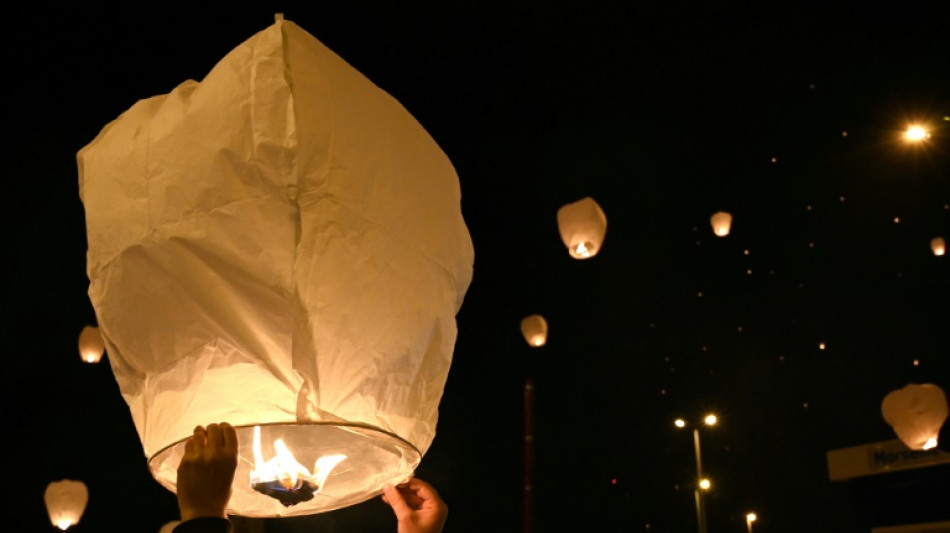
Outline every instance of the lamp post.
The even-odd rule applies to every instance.
[[[704,492],[708,490],[711,486],[711,482],[703,476],[701,453],[700,436],[698,427],[693,427],[693,437],[695,457],[697,473],[697,485],[694,492],[697,516],[697,524],[699,533],[707,533],[706,512],[704,498]],[[717,416],[710,414],[704,417],[703,423],[708,426],[716,425],[717,420]],[[677,427],[682,428],[686,428],[686,422],[682,419],[678,419],[674,422]]]
[[[747,533],[753,533],[752,523],[757,520],[757,516],[755,512],[750,512],[746,514]]]

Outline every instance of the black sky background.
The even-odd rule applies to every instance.
[[[6,187],[3,206],[6,354],[3,376],[4,488],[15,531],[52,531],[41,498],[47,482],[64,478],[81,479],[90,487],[90,503],[75,531],[156,531],[177,514],[174,496],[151,480],[135,429],[105,359],[98,366],[81,363],[75,350],[78,333],[96,319],[86,294],[84,213],[79,199],[75,155],[100,129],[139,99],[166,93],[186,79],[200,80],[223,56],[283,13],[400,101],[444,148],[460,175],[463,211],[476,247],[475,276],[458,317],[459,335],[436,438],[417,473],[437,487],[452,508],[447,532],[522,530],[523,387],[526,376],[534,376],[536,429],[535,531],[694,531],[692,440],[671,421],[715,410],[722,423],[703,434],[703,464],[716,485],[708,497],[710,532],[745,532],[745,512],[757,511],[756,532],[866,532],[874,525],[931,519],[947,492],[920,497],[922,484],[950,491],[947,467],[847,484],[827,481],[826,451],[895,438],[879,413],[883,395],[908,383],[935,383],[950,392],[950,262],[929,252],[931,237],[950,239],[950,33],[938,2],[804,3],[539,2],[410,4],[290,2],[236,4],[23,3],[5,8],[3,42]],[[556,210],[587,195],[598,201],[609,219],[604,248],[589,261],[571,260],[557,235]],[[256,524],[268,531],[395,531],[389,508],[376,500],[329,514]],[[517,330],[521,318],[535,312],[545,316],[551,329],[547,347],[530,349]],[[907,146],[898,136],[911,120],[931,123],[933,137],[922,146]],[[715,238],[707,220],[718,209],[734,214],[732,234]]]

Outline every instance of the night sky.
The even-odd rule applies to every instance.
[[[610,1],[581,3],[485,2],[400,3],[292,2],[221,8],[186,4],[18,3],[3,16],[5,162],[3,203],[5,363],[3,373],[4,482],[10,531],[52,531],[42,499],[48,482],[69,477],[86,482],[91,498],[76,532],[155,531],[178,514],[174,496],[151,479],[134,426],[107,362],[84,364],[75,350],[79,331],[96,318],[86,293],[84,210],[79,198],[75,153],[136,100],[167,93],[185,79],[200,80],[226,53],[273,22],[276,11],[302,27],[403,104],[443,148],[461,177],[462,210],[475,244],[474,278],[458,316],[459,336],[441,407],[436,439],[416,473],[436,486],[451,508],[446,533],[522,531],[524,380],[535,381],[535,531],[695,532],[693,445],[689,431],[674,428],[673,419],[717,413],[720,425],[702,432],[703,466],[715,485],[707,498],[710,532],[744,532],[746,511],[758,512],[755,532],[867,532],[873,526],[933,519],[915,486],[927,483],[950,490],[948,465],[902,476],[886,507],[870,496],[881,481],[829,482],[825,454],[829,450],[895,438],[879,409],[886,393],[910,383],[933,383],[950,392],[950,259],[930,252],[932,237],[950,238],[950,35],[936,2],[876,2],[837,8],[802,1],[737,5]],[[387,506],[377,499],[347,509],[303,518],[238,523],[243,529],[273,532],[394,532],[396,524]],[[557,208],[585,197],[595,198],[609,220],[603,250],[590,260],[571,259],[557,232]],[[523,316],[543,314],[551,329],[546,347],[531,349],[518,331]],[[712,234],[708,217],[721,209],[733,213],[732,233],[723,239]],[[930,139],[912,146],[901,139],[912,121],[930,126]],[[950,429],[943,427],[941,449],[949,450]]]

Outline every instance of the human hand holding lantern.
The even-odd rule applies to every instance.
[[[200,426],[196,427],[193,435],[186,443],[184,455],[178,467],[178,486],[177,495],[182,521],[205,517],[226,518],[226,508],[231,495],[231,488],[237,464],[237,437],[234,428],[227,423],[209,425],[207,429]]]
[[[395,486],[388,486],[384,489],[383,500],[391,506],[397,519],[398,526],[397,533],[441,533],[448,514],[448,508],[435,489],[429,483],[417,478],[411,478],[408,482]]]

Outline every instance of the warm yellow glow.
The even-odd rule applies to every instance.
[[[64,530],[78,523],[88,501],[88,490],[83,482],[65,479],[49,483],[44,493],[44,497],[51,524],[59,529]]]
[[[731,227],[732,217],[730,213],[720,211],[714,214],[710,218],[710,223],[715,235],[722,237],[729,235]]]
[[[79,343],[79,350],[82,360],[88,363],[96,363],[101,359],[104,354],[105,348],[101,334],[98,328],[93,326],[87,326],[80,332]]]
[[[928,439],[921,449],[926,450],[928,450],[936,447],[938,443],[936,438],[933,437]]]
[[[715,415],[711,414],[708,414],[704,419],[704,423],[711,426],[716,424],[718,419]]]
[[[548,329],[547,323],[543,316],[535,314],[524,318],[521,323],[521,331],[527,343],[533,347],[540,347],[546,344]]]
[[[591,256],[591,252],[589,248],[590,244],[589,242],[579,242],[575,247],[575,254],[583,258],[587,258]]]
[[[711,486],[711,483],[709,479],[701,479],[699,483],[699,487],[704,490],[709,490]]]
[[[930,137],[930,133],[921,125],[910,125],[904,134],[904,139],[909,142],[919,142],[927,139]]]
[[[685,427],[685,421],[682,419],[676,419],[674,423],[676,426],[677,427],[681,428]]]
[[[758,516],[754,513],[751,513],[751,512],[746,515],[746,519],[748,523],[750,523],[756,521],[757,517]]]
[[[575,202],[565,205],[558,209],[557,220],[560,235],[572,258],[577,259],[586,259],[597,255],[603,245],[607,224],[606,216],[603,211],[593,198],[587,197]]]
[[[821,350],[825,350],[826,346],[824,342],[820,342],[819,345],[819,349]]]
[[[936,237],[931,240],[931,250],[935,256],[941,256],[945,255],[946,251],[946,247],[945,240],[941,237]]]
[[[268,461],[264,461],[261,447],[260,426],[255,426],[252,446],[254,458],[254,468],[250,474],[250,480],[252,484],[275,481],[279,481],[281,485],[288,489],[300,488],[304,481],[309,481],[319,491],[335,466],[348,457],[340,454],[324,456],[316,459],[313,474],[305,467],[297,461],[282,439],[275,440],[273,445],[276,455]]]

